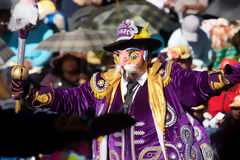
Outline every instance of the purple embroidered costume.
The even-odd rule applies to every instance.
[[[147,79],[143,85],[138,88],[129,111],[129,115],[135,118],[137,122],[134,126],[125,129],[120,132],[116,132],[104,137],[100,137],[93,141],[93,159],[107,160],[108,156],[112,160],[152,160],[168,159],[170,160],[183,159],[210,160],[214,159],[212,150],[206,133],[203,127],[188,114],[185,110],[189,107],[197,106],[207,101],[210,97],[220,93],[222,89],[230,87],[233,84],[240,82],[240,65],[226,66],[224,70],[214,71],[202,71],[204,72],[191,71],[181,68],[176,62],[171,61],[162,63],[158,62],[148,64],[147,71]],[[115,73],[115,69],[111,69],[106,72],[94,74],[89,82],[75,88],[67,89],[55,89],[51,87],[43,86],[33,87],[28,95],[25,99],[30,102],[32,107],[47,107],[54,111],[61,112],[72,113],[82,115],[92,112],[97,116],[107,113],[118,112],[125,100],[122,92],[121,83],[121,73]],[[117,29],[124,30],[118,34],[132,34],[130,31],[134,31],[129,41],[118,37],[119,40],[105,47],[112,51],[124,48],[131,42],[129,47],[139,47],[144,46],[146,50],[151,51],[158,48],[159,41],[142,37],[147,35],[146,30],[141,31],[142,35],[134,33],[136,28],[132,27],[134,24],[127,20],[123,26]],[[129,25],[131,29],[127,33],[125,30]],[[16,90],[15,93],[23,91],[21,90]]]
[[[213,159],[213,152],[204,129],[198,124],[191,125],[192,121],[188,119],[188,116],[185,111],[185,107],[196,106],[206,101],[212,96],[218,93],[219,89],[225,86],[222,79],[227,76],[233,83],[240,80],[235,78],[220,71],[210,72],[206,71],[202,72],[192,71],[186,70],[182,68],[175,62],[170,61],[162,63],[155,62],[154,73],[156,77],[160,75],[162,79],[153,79],[157,82],[160,80],[163,82],[163,89],[164,97],[159,97],[165,99],[166,103],[166,110],[164,120],[164,132],[162,136],[157,124],[157,118],[161,119],[163,117],[156,117],[155,111],[149,100],[149,93],[154,88],[149,88],[149,79],[137,92],[129,114],[137,120],[137,124],[120,132],[113,133],[108,136],[97,138],[93,143],[93,159],[104,159],[109,155],[111,159],[164,159],[164,154],[170,159]],[[59,112],[73,113],[81,115],[86,114],[87,111],[93,111],[97,117],[105,113],[118,112],[123,102],[120,85],[120,75],[113,76],[114,71],[110,70],[107,72],[94,74],[89,82],[78,87],[70,89],[54,89],[50,87],[42,87],[33,89],[34,98],[30,101],[34,104],[40,103],[44,104],[40,97],[46,96],[45,103],[47,107]],[[160,95],[156,91],[153,97],[157,99]],[[155,106],[160,109],[163,106]],[[164,147],[160,146],[163,141]]]

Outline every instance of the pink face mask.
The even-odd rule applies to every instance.
[[[147,50],[140,49],[134,48],[128,48],[124,50],[118,50],[114,52],[114,56],[113,54],[115,64],[121,67],[125,66],[126,65],[133,65],[137,66],[137,67],[142,65],[144,59],[145,61],[148,53]]]

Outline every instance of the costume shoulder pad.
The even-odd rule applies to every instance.
[[[106,95],[106,89],[108,85],[108,84],[105,80],[101,75],[101,73],[94,73],[91,78],[90,83],[91,88],[93,93],[94,93],[94,96],[98,99],[103,99]]]

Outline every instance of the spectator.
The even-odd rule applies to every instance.
[[[84,56],[83,54],[74,52],[64,52],[59,55],[51,59],[51,61],[52,71],[45,76],[41,82],[41,84],[45,85],[49,85],[51,82],[55,88],[70,88],[75,87],[79,85],[80,77],[82,81],[85,77],[86,78],[85,82],[89,80],[88,76],[86,73],[86,67],[87,65],[86,60],[80,57]]]
[[[204,12],[208,6],[208,0],[190,0],[192,1],[186,0],[167,0],[169,1],[165,2],[165,6],[171,9],[175,9],[173,10],[178,14],[179,20],[181,23],[183,19],[184,18],[188,15],[195,15],[199,17],[200,18],[201,14],[202,16]]]
[[[210,30],[211,35],[212,47],[214,49],[216,56],[216,58],[213,64],[213,69],[219,69],[221,61],[225,58],[238,60],[240,55],[238,50],[237,49],[239,46],[239,38],[240,33],[237,33],[239,29],[240,28],[235,26],[237,25],[233,25],[233,22],[228,22],[226,19],[220,18],[217,21],[218,23],[212,27],[211,32]]]
[[[230,111],[230,107],[229,106],[233,99],[236,95],[240,94],[240,85],[239,83],[235,85],[227,90],[222,91],[220,95],[216,96],[213,97],[209,99],[208,104],[208,112],[209,112],[211,116],[215,116],[218,112],[227,113],[231,112]],[[224,69],[224,68],[227,64],[231,65],[238,64],[240,63],[236,60],[232,59],[226,59],[228,58],[221,60],[221,64],[219,69]]]
[[[56,10],[55,4],[50,0],[41,0],[36,4],[38,5],[39,13],[39,18],[41,21],[42,19],[44,23],[49,25],[54,31],[55,32],[64,31],[68,31],[68,24],[67,19],[63,12]]]
[[[178,45],[180,46],[171,47],[173,48],[168,48],[167,54],[166,52],[168,58],[166,59],[168,60],[172,60],[178,62],[181,67],[189,70],[192,70],[194,67],[192,63],[192,56],[191,51],[189,47],[184,45]],[[161,52],[159,56],[161,56],[162,53]]]
[[[240,95],[237,95],[234,99],[234,101],[229,105],[230,109],[230,113],[226,113],[224,120],[220,125],[219,129],[211,136],[211,141],[213,145],[215,156],[220,160],[236,159],[236,157],[238,157],[238,146],[240,142],[240,137],[239,139],[240,131]]]
[[[191,49],[193,62],[192,63],[196,66],[195,70],[206,70],[211,63],[212,50],[211,46],[211,42],[210,37],[209,39],[207,35],[200,27],[200,23],[199,18],[193,15],[188,15],[190,16],[185,17],[182,23],[181,28],[176,29],[171,35],[168,42],[168,47],[172,47],[180,45],[185,45],[189,47]]]

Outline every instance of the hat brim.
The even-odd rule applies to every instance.
[[[120,40],[107,45],[102,48],[105,50],[111,52],[118,50],[121,50],[126,48],[133,47],[142,48],[147,50],[151,52],[160,48],[162,44],[159,40],[151,38],[145,38],[143,39],[136,39],[124,40]]]
[[[240,107],[240,103],[233,102],[235,103],[232,103],[228,106],[231,107]]]

